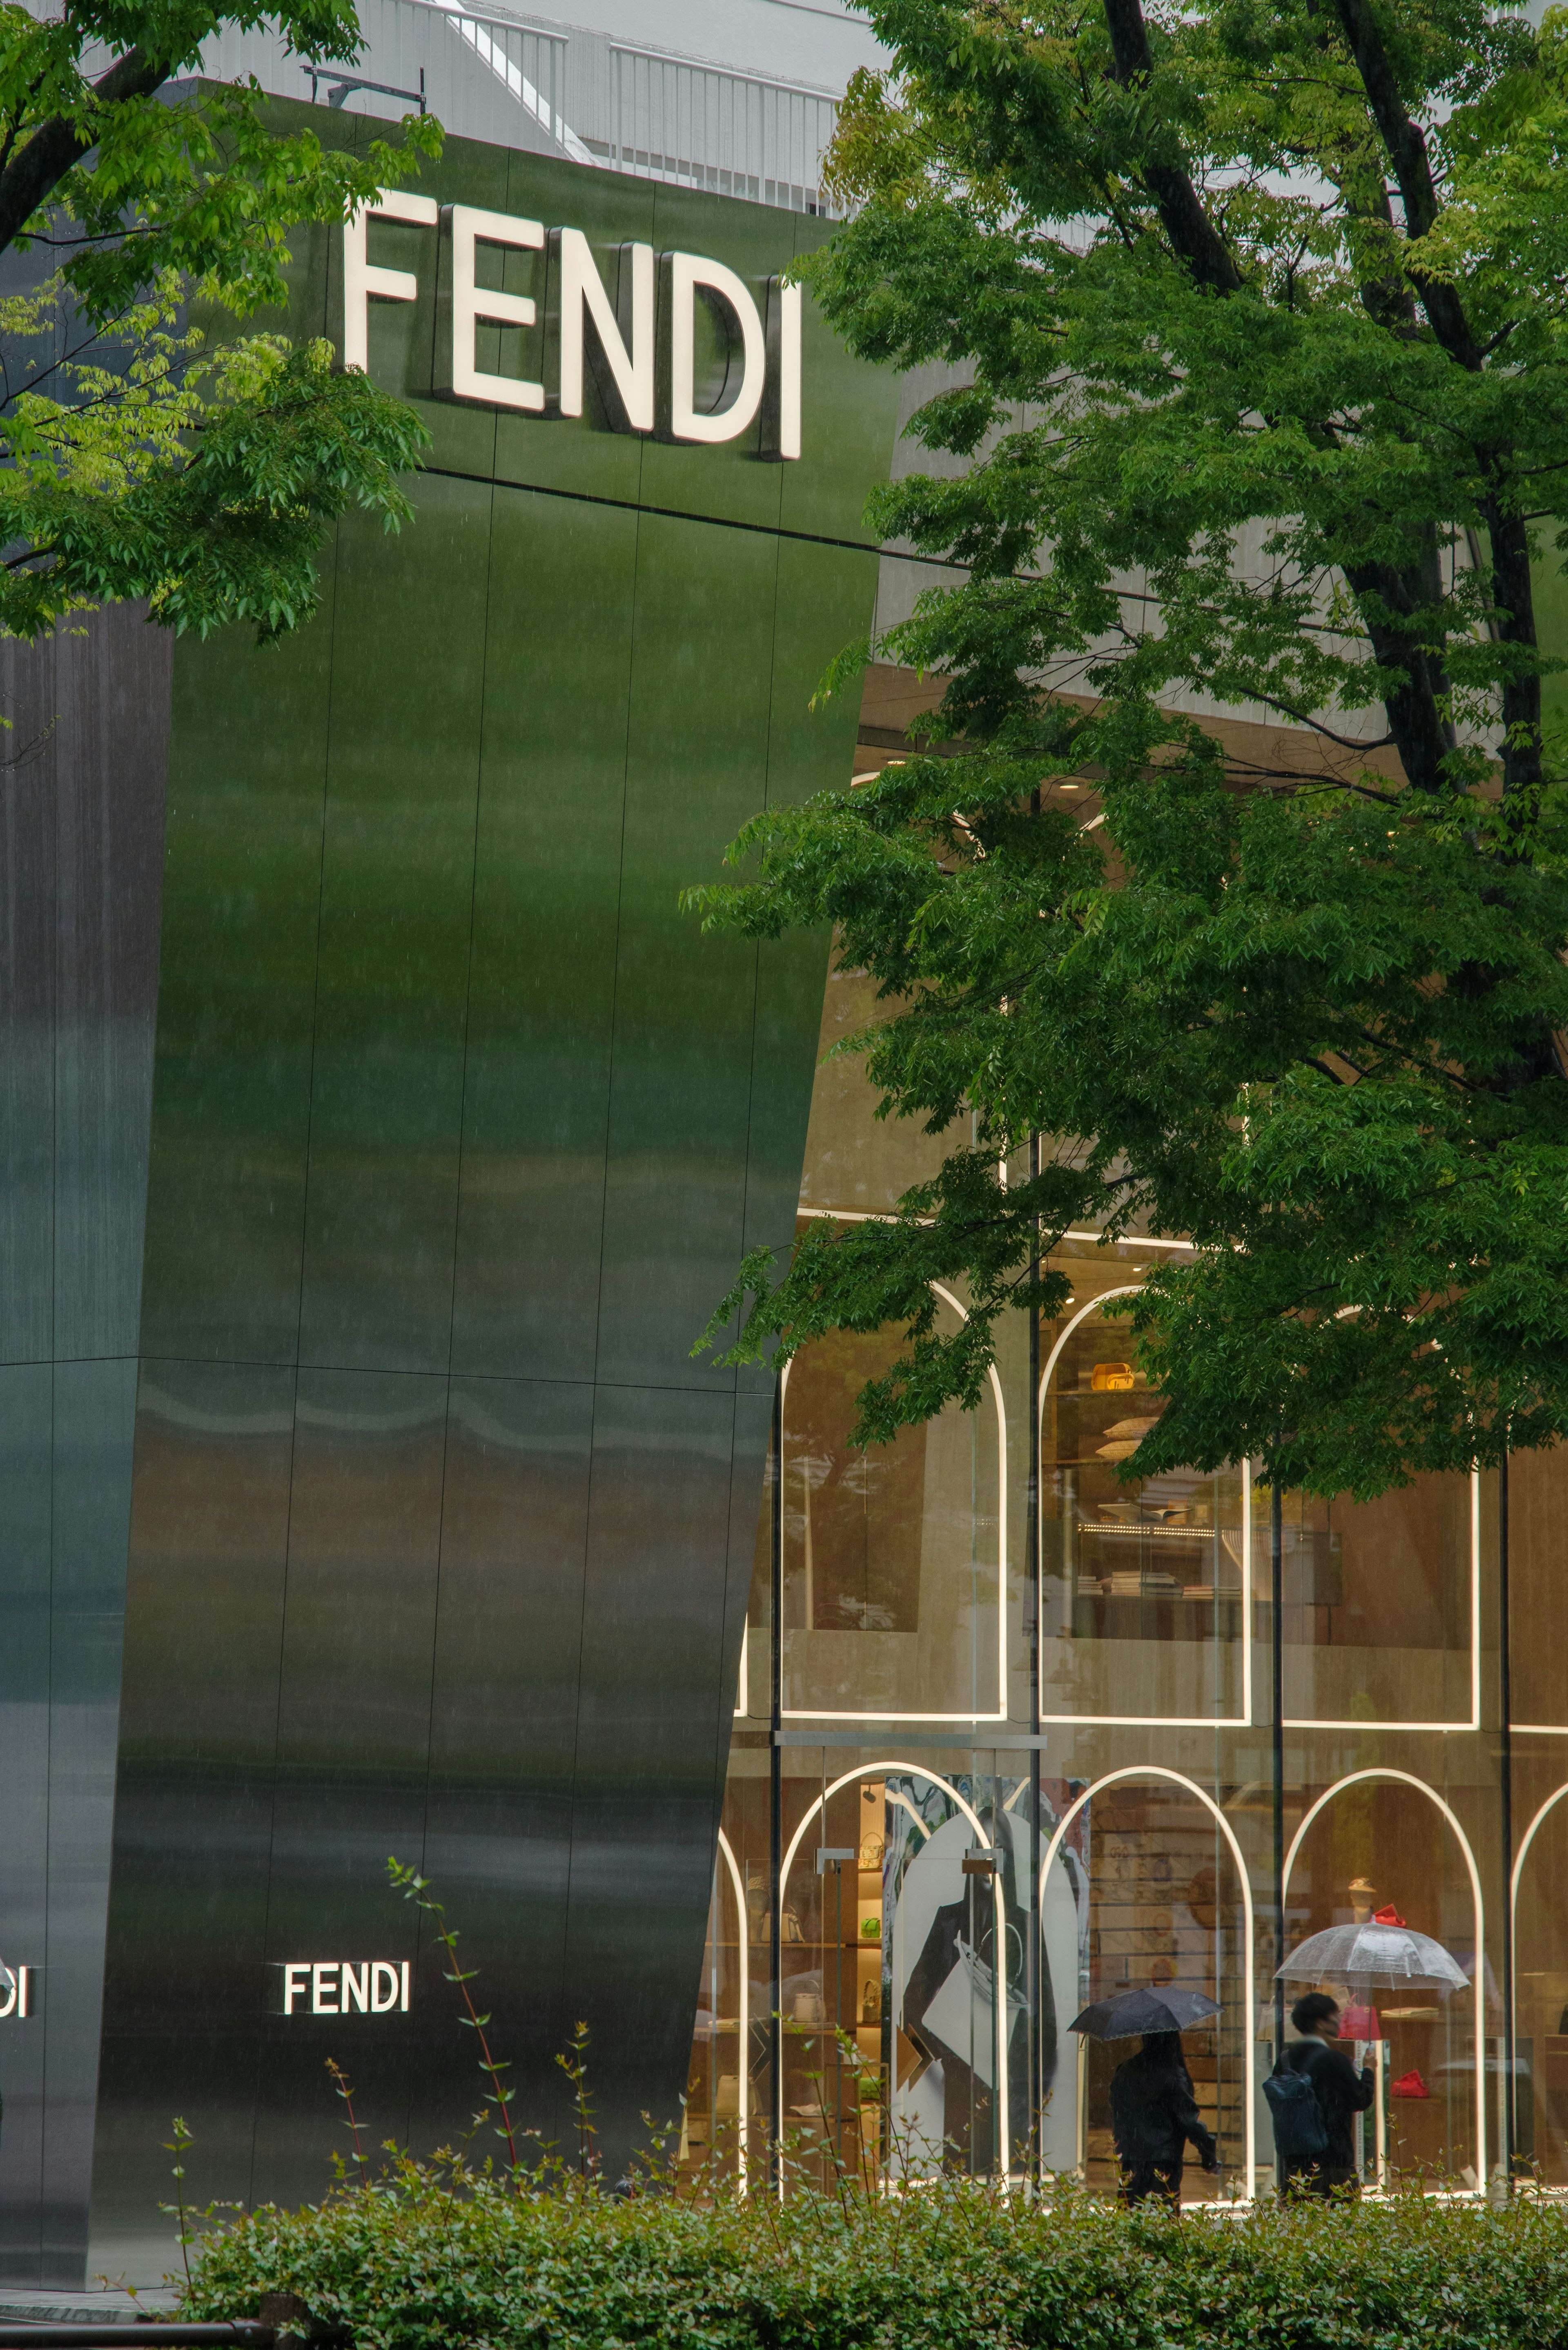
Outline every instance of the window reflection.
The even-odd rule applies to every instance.
[[[804,1349],[788,1367],[783,1399],[783,1671],[785,1711],[903,1716],[996,1713],[1002,1704],[1003,1670],[999,1559],[1002,1543],[999,1389],[973,1413],[950,1407],[926,1425],[902,1430],[891,1444],[861,1450],[848,1441],[861,1388],[889,1367],[898,1350],[898,1332],[867,1336],[844,1332]],[[957,1312],[944,1304],[940,1317],[956,1326]]]
[[[1282,1573],[1285,1713],[1293,1721],[1469,1722],[1474,1701],[1471,1647],[1472,1499],[1469,1480],[1458,1476],[1425,1476],[1369,1503],[1286,1493],[1282,1507]],[[1261,1486],[1255,1495],[1254,1578],[1261,1602],[1269,1601],[1268,1495]]]
[[[1244,1699],[1244,1507],[1242,1472],[1181,1470],[1127,1483],[1116,1473],[1165,1409],[1137,1365],[1128,1300],[1113,1295],[1057,1323],[1042,1405],[1043,1712],[1121,1719],[1235,1715]]]

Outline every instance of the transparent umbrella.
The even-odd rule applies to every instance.
[[[1375,1921],[1331,1927],[1309,1937],[1288,1955],[1274,1979],[1286,1981],[1334,1981],[1356,1991],[1392,1990],[1423,1991],[1442,1995],[1468,1985],[1469,1978],[1448,1950],[1433,1939],[1408,1927]]]

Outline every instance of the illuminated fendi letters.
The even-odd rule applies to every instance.
[[[768,281],[766,328],[752,287],[721,262],[685,253],[663,255],[664,299],[657,303],[654,248],[636,242],[620,246],[614,301],[584,232],[514,216],[390,189],[344,227],[344,365],[368,368],[369,300],[413,303],[420,290],[415,273],[369,265],[367,224],[370,215],[440,230],[434,390],[452,400],[535,414],[582,415],[588,334],[606,415],[615,430],[647,435],[662,427],[673,440],[711,445],[737,439],[763,414],[763,453],[789,461],[801,456],[801,295],[799,287]],[[479,285],[477,257],[480,245],[545,253],[556,385],[479,367],[475,332],[483,323],[532,329],[539,321],[535,298]],[[700,295],[718,313],[740,360],[726,369],[722,405],[710,410],[698,405],[696,384],[697,301]],[[664,418],[657,415],[656,320],[661,309],[669,338]]]
[[[410,1962],[366,1961],[295,1961],[281,1965],[283,2014],[347,2015],[357,2012],[376,2014],[410,2012]]]
[[[26,2020],[31,2012],[32,1979],[35,1970],[28,1966],[19,1966],[13,1970],[0,1962],[0,2020],[16,2019]]]

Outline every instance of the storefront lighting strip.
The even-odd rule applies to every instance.
[[[742,1881],[732,1844],[721,1825],[718,1834],[718,1851],[727,1868],[737,1908],[739,1999],[737,2067],[738,2087],[737,2187],[742,2197],[748,2192],[750,2050],[749,1917]],[[713,2059],[717,2081],[717,2051]]]
[[[1245,2103],[1244,2165],[1247,2186],[1243,2201],[1255,2199],[1256,2145],[1256,2045],[1251,2013],[1255,1953],[1254,1913],[1250,1873],[1232,1825],[1218,1804],[1198,1783],[1171,1768],[1155,1763],[1136,1763],[1108,1772],[1087,1786],[1065,1810],[1052,1836],[1041,1866],[1038,1910],[1041,1935],[1044,1941],[1045,1895],[1052,1869],[1073,1822],[1098,1792],[1122,1782],[1154,1779],[1177,1784],[1196,1797],[1210,1814],[1224,1835],[1233,1861],[1241,1895],[1246,1965],[1246,2013],[1243,2023]]]
[[[1472,2198],[1484,2198],[1487,2185],[1486,2081],[1485,1914],[1481,1879],[1471,1846],[1456,1814],[1441,1795],[1418,1777],[1392,1766],[1372,1766],[1351,1773],[1323,1792],[1303,1815],[1288,1849],[1281,1885],[1287,1895],[1292,1869],[1304,1837],[1315,1819],[1332,1800],[1350,1786],[1369,1781],[1388,1780],[1417,1789],[1443,1814],[1464,1856],[1470,1882],[1473,1904],[1476,2101],[1476,2188],[1466,2191]]]

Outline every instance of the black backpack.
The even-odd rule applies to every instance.
[[[1326,2152],[1328,2141],[1324,2114],[1310,2073],[1289,2066],[1282,2053],[1271,2076],[1263,2083],[1263,2093],[1271,2110],[1277,2154],[1286,2166],[1306,2165],[1320,2158]]]

